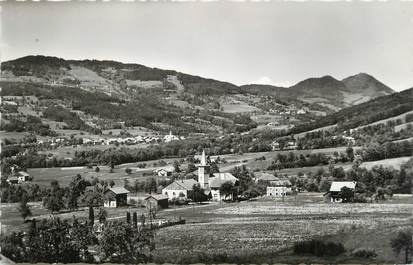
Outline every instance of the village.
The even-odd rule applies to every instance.
[[[0,265],[27,264],[393,264],[411,264],[413,260],[413,79],[411,73],[411,35],[408,28],[410,3],[385,1],[367,3],[266,1],[262,3],[230,1],[133,1],[129,3],[98,1],[30,1],[0,1],[1,20],[0,119]]]
[[[165,238],[166,233],[179,233],[194,226],[199,226],[208,219],[219,220],[224,216],[228,223],[238,226],[237,216],[248,216],[255,219],[264,214],[268,218],[276,214],[283,220],[290,214],[294,214],[298,220],[323,214],[323,219],[328,220],[336,215],[345,215],[343,222],[328,229],[355,229],[343,225],[349,217],[351,223],[363,231],[368,224],[378,228],[388,222],[386,212],[406,214],[411,210],[406,202],[412,198],[398,195],[386,196],[386,200],[372,201],[368,204],[352,202],[360,192],[356,181],[332,181],[326,192],[321,193],[309,192],[298,187],[296,181],[298,176],[276,175],[269,172],[254,172],[250,179],[245,179],[249,174],[246,169],[237,168],[244,173],[240,174],[233,170],[229,172],[215,172],[218,164],[222,169],[222,158],[215,156],[208,156],[203,149],[202,154],[198,154],[193,157],[195,167],[191,167],[193,171],[177,176],[176,165],[168,165],[159,167],[152,172],[153,177],[145,182],[147,192],[138,192],[125,182],[124,185],[93,180],[93,185],[87,184],[90,180],[74,176],[70,188],[86,181],[77,199],[76,211],[69,211],[56,207],[55,203],[49,204],[47,199],[40,203],[30,202],[26,205],[31,212],[25,218],[25,222],[20,224],[15,223],[23,211],[2,206],[3,212],[11,217],[11,220],[2,222],[3,230],[25,230],[30,223],[35,223],[47,216],[55,216],[52,218],[77,218],[94,223],[93,230],[98,237],[103,236],[106,222],[125,222],[137,227],[155,229],[156,241],[160,248],[155,251],[156,261],[188,262],[198,260],[193,257],[202,247],[202,243],[198,242],[195,249],[180,260],[172,249],[187,247],[182,241],[178,245]],[[15,167],[7,181],[16,187],[28,185],[35,178]],[[369,211],[370,207],[378,220],[385,223],[358,223],[366,217],[364,211]],[[240,192],[243,185],[253,186],[259,189],[256,195],[252,195],[247,192]],[[96,261],[100,261],[99,254],[92,246],[89,251]],[[265,256],[274,255],[273,251],[263,249],[260,253]],[[218,252],[229,253],[217,246],[210,250]],[[257,227],[253,233],[261,233],[267,231]],[[353,213],[344,213],[352,207],[358,210]],[[400,219],[400,225],[405,225],[405,219]],[[164,247],[169,248],[168,255],[163,251]],[[230,244],[228,250],[234,249],[235,245]],[[314,232],[307,230],[308,237]],[[275,248],[281,253],[285,250]],[[195,238],[202,235],[192,234]],[[354,214],[361,215],[355,219]],[[263,242],[257,245],[264,246]],[[392,207],[399,204],[398,208]],[[317,206],[318,210],[312,208]],[[232,260],[229,255],[228,260]]]

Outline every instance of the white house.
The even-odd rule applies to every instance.
[[[273,141],[271,144],[272,150],[275,151],[276,151],[280,150],[280,143],[276,141]]]
[[[234,185],[238,180],[237,178],[230,173],[214,173],[210,179],[209,177],[209,187],[211,191],[212,200],[215,201],[221,201],[224,199],[232,199],[232,195],[230,195],[226,197],[220,194],[220,190],[219,190],[222,184],[226,182],[230,182]]]
[[[29,180],[30,179],[30,175],[27,172],[23,171],[18,171],[16,175],[20,183],[21,182],[25,182]]]
[[[193,186],[199,183],[195,180],[191,179],[185,179],[183,180],[177,180],[172,183],[163,189],[162,190],[162,194],[166,196],[168,196],[169,200],[173,199],[174,198],[183,198],[188,199],[189,195],[189,193],[193,190]]]
[[[342,188],[346,187],[347,188],[348,188],[354,192],[356,187],[357,182],[353,181],[333,181],[331,184],[329,192],[326,194],[329,194],[331,199],[331,202],[341,202],[342,200],[341,196],[340,195]]]
[[[163,139],[163,141],[167,143],[175,140],[180,140],[180,138],[172,134],[171,130],[169,134],[170,135],[165,135]]]
[[[158,176],[162,177],[166,177],[171,175],[174,171],[174,167],[171,165],[169,166],[167,166],[154,170],[154,174],[155,172]]]
[[[292,189],[289,187],[283,186],[280,186],[276,187],[267,187],[267,196],[278,197],[286,196],[287,194],[292,192]]]
[[[291,183],[290,181],[285,179],[286,180],[278,180],[270,181],[270,186],[267,187],[267,196],[278,197],[286,196],[288,194],[292,192]]]

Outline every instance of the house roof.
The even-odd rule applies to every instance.
[[[199,184],[198,183],[196,180],[192,179],[185,179],[183,180],[177,180],[172,183],[163,189],[170,190],[193,190],[193,185]]]
[[[233,183],[234,185],[234,183],[239,180],[230,173],[215,173],[214,172],[213,177],[209,178],[209,187],[212,188],[218,188],[224,183],[229,181]]]
[[[129,191],[123,187],[113,187],[108,189],[116,194],[122,194],[129,193]]]
[[[283,180],[277,180],[269,182],[272,184],[270,185],[277,186],[291,186],[291,182],[289,180],[285,179]]]
[[[153,198],[158,201],[160,200],[164,200],[166,199],[167,201],[168,197],[168,196],[161,194],[152,194],[148,195],[145,199],[146,200],[150,198]]]
[[[331,184],[330,191],[338,192],[341,191],[342,188],[345,187],[352,189],[355,189],[356,183],[355,181],[333,181]]]
[[[174,172],[174,166],[170,165],[160,168],[154,170],[154,172],[159,173],[157,172],[163,171],[170,172]]]
[[[260,173],[262,174],[257,174],[256,179],[255,177],[256,181],[262,180],[263,181],[276,181],[280,179],[269,173]]]
[[[25,176],[30,176],[27,172],[23,171],[20,171],[19,170],[18,175]]]

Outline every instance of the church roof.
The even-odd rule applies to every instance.
[[[224,183],[229,181],[233,183],[234,185],[234,183],[239,180],[230,173],[215,173],[214,172],[213,177],[209,178],[209,187],[212,188],[218,188]]]

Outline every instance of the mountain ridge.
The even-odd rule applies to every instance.
[[[68,60],[56,57],[39,55],[30,55],[1,63],[2,73],[8,73],[2,76],[2,81],[22,81],[52,83],[58,83],[68,85],[77,85],[87,90],[94,90],[98,89],[108,94],[114,94],[125,98],[129,97],[129,91],[134,89],[167,87],[172,89],[177,86],[177,82],[168,82],[168,76],[174,76],[175,81],[178,81],[185,91],[195,96],[221,95],[242,93],[261,94],[266,94],[276,97],[282,101],[300,101],[306,104],[317,106],[330,112],[334,112],[344,108],[362,103],[380,96],[392,94],[394,90],[379,81],[369,74],[361,73],[339,80],[329,75],[307,78],[289,87],[283,87],[268,85],[251,84],[238,86],[229,82],[183,73],[173,70],[168,70],[148,67],[140,64],[119,62],[110,60]]]

